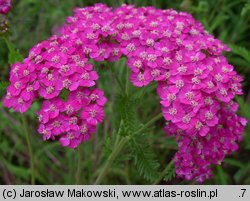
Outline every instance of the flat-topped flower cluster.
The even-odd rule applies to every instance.
[[[12,0],[0,0],[0,14],[6,15],[10,10],[12,8],[11,1]]]
[[[98,76],[89,60],[100,61],[116,61],[122,56],[127,57],[127,65],[131,70],[130,79],[134,86],[141,87],[146,86],[153,81],[158,81],[157,92],[160,96],[163,114],[167,122],[165,129],[166,133],[175,136],[179,146],[179,150],[174,157],[177,175],[188,180],[195,179],[201,182],[211,176],[210,164],[220,164],[226,155],[238,149],[237,143],[242,139],[242,133],[247,121],[243,118],[236,115],[237,105],[233,100],[234,96],[242,94],[241,84],[242,78],[234,71],[233,66],[228,63],[222,53],[229,50],[226,46],[205,31],[200,23],[194,20],[190,14],[173,10],[161,10],[150,7],[135,8],[131,5],[124,5],[113,10],[105,5],[97,3],[95,6],[75,9],[74,17],[68,17],[66,24],[62,27],[58,36],[53,36],[47,40],[40,43],[31,49],[29,55],[23,62],[12,65],[10,79],[11,84],[8,89],[4,102],[5,106],[20,112],[25,112],[37,98],[43,98],[43,104],[38,114],[40,125],[38,132],[42,134],[44,140],[51,139],[59,139],[62,145],[74,148],[87,139],[95,132],[97,124],[103,121],[104,115],[103,110],[106,100],[102,91],[95,86]],[[67,101],[61,100],[60,95],[64,89],[69,92]]]

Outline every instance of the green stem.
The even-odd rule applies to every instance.
[[[28,124],[25,116],[23,114],[21,118],[22,119],[23,127],[25,132],[27,145],[28,145],[28,149],[30,160],[31,176],[31,184],[34,185],[35,183],[35,168],[34,157],[31,143],[30,134],[28,127]]]
[[[100,184],[103,178],[106,174],[109,168],[114,160],[120,152],[124,146],[129,140],[129,138],[127,137],[123,137],[119,142],[110,155],[106,163],[101,171],[101,172],[96,180],[94,184],[96,185]]]
[[[133,135],[136,135],[140,133],[146,129],[148,127],[158,120],[162,118],[162,114],[161,113],[159,114],[153,118],[145,124],[143,124],[145,125],[133,133]]]
[[[122,83],[117,75],[113,66],[114,65],[111,65],[111,69],[112,73],[114,76],[121,90],[123,91],[124,88],[123,87]]]
[[[126,67],[126,82],[125,89],[125,93],[128,98],[129,95],[129,69],[130,68]]]
[[[3,37],[5,42],[7,46],[9,51],[14,51],[14,49],[13,45],[12,45],[7,37]]]
[[[77,149],[78,155],[77,170],[76,169],[75,179],[75,183],[76,185],[80,184],[81,178],[81,169],[82,157],[83,159],[82,155],[80,145]]]
[[[126,137],[122,137],[118,143],[116,143],[115,147],[112,152],[109,156],[107,161],[100,173],[94,184],[96,185],[101,183],[101,182],[103,178],[106,174],[107,173],[109,168],[115,159],[126,144],[130,139],[128,136]],[[135,135],[139,133],[145,129],[159,119],[162,118],[162,114],[159,114],[153,118],[149,121],[141,128],[134,132],[132,135]]]
[[[160,182],[164,177],[168,171],[169,169],[173,164],[173,160],[170,161],[170,162],[162,172],[160,175],[153,184],[154,185],[156,185],[160,183]]]

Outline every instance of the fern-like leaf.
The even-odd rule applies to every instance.
[[[165,181],[167,182],[172,180],[175,176],[175,168],[173,163],[172,162],[169,166],[168,168],[167,166],[167,170],[165,175],[164,180]]]
[[[3,82],[0,82],[0,98],[2,98],[2,97],[6,92],[6,90],[10,83],[5,81],[1,81]]]
[[[250,1],[248,1],[244,6],[241,11],[241,16],[243,16],[248,12],[250,12]]]
[[[155,181],[159,176],[158,170],[159,166],[159,164],[153,151],[148,145],[145,145],[145,141],[141,139],[139,143],[138,140],[133,139],[130,143],[134,158],[134,161],[140,175],[144,177],[147,180],[151,182]]]
[[[62,100],[67,101],[68,100],[69,90],[65,89],[63,89],[59,95],[59,96]]]
[[[124,123],[123,126],[122,130],[121,135],[130,135],[136,130],[138,126],[136,118],[135,108],[136,104],[135,100],[132,100],[127,97],[122,96],[120,97],[119,98],[119,105],[121,116],[122,119]]]
[[[229,45],[230,48],[233,53],[240,56],[245,59],[249,64],[250,62],[250,51],[248,50],[244,47],[236,45],[230,44],[232,45]]]
[[[158,172],[159,164],[156,159],[156,157],[152,149],[147,145],[146,141],[143,136],[143,132],[137,135],[133,135],[141,126],[140,122],[137,120],[135,111],[138,101],[137,97],[118,96],[117,99],[119,103],[119,107],[121,115],[123,122],[121,129],[120,135],[126,136],[130,136],[129,146],[132,151],[132,155],[134,160],[135,165],[138,170],[139,174],[145,178],[147,180],[151,182],[158,178],[159,174]]]
[[[0,81],[0,91],[5,91],[7,87],[8,87],[10,83],[6,81],[2,81],[1,83]]]
[[[10,65],[11,64],[15,63],[19,61],[19,62],[23,61],[24,58],[23,57],[20,53],[19,50],[16,50],[11,42],[6,38],[5,37],[5,41],[9,51],[8,57],[8,61]]]

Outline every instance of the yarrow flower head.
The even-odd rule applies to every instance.
[[[8,23],[6,19],[6,16],[11,9],[12,8],[11,1],[12,0],[0,0],[0,34],[6,34],[4,33],[8,31]]]
[[[0,14],[6,15],[10,10],[12,8],[11,1],[12,0],[0,0]]]
[[[116,61],[122,56],[127,57],[127,65],[131,70],[130,80],[136,87],[143,87],[154,81],[158,82],[157,92],[161,100],[163,116],[167,122],[165,128],[166,134],[175,136],[179,146],[179,150],[174,157],[177,176],[188,180],[195,179],[200,182],[211,177],[211,164],[220,164],[226,155],[236,151],[238,147],[237,143],[242,139],[242,132],[248,121],[236,114],[238,105],[233,100],[236,95],[242,95],[241,83],[242,79],[221,53],[230,49],[205,31],[201,23],[194,20],[190,14],[173,10],[161,10],[150,7],[135,8],[131,5],[124,5],[114,10],[100,3],[90,7],[82,8],[75,8],[73,17],[68,17],[65,25],[61,28],[59,33],[40,43],[31,49],[28,57],[21,63],[12,64],[10,75],[11,84],[8,88],[4,101],[4,105],[22,113],[26,111],[37,98],[43,98],[42,109],[37,113],[40,125],[38,130],[44,140],[52,140],[59,139],[62,145],[74,148],[84,141],[88,140],[95,131],[97,125],[104,120],[104,106],[106,102],[103,92],[95,86],[99,76],[93,69],[90,59],[97,61]],[[68,95],[66,101],[60,98],[63,91],[67,91]]]

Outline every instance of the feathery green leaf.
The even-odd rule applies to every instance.
[[[248,50],[244,47],[236,45],[231,44],[231,45],[228,46],[230,47],[232,52],[237,55],[241,56],[243,58],[249,63],[250,63],[250,51]]]
[[[158,168],[159,168],[159,164],[153,151],[145,142],[146,141],[141,138],[143,137],[140,137],[140,141],[135,139],[131,140],[131,148],[133,153],[134,159],[134,161],[140,175],[142,176],[147,180],[151,182],[155,180],[159,177]]]

